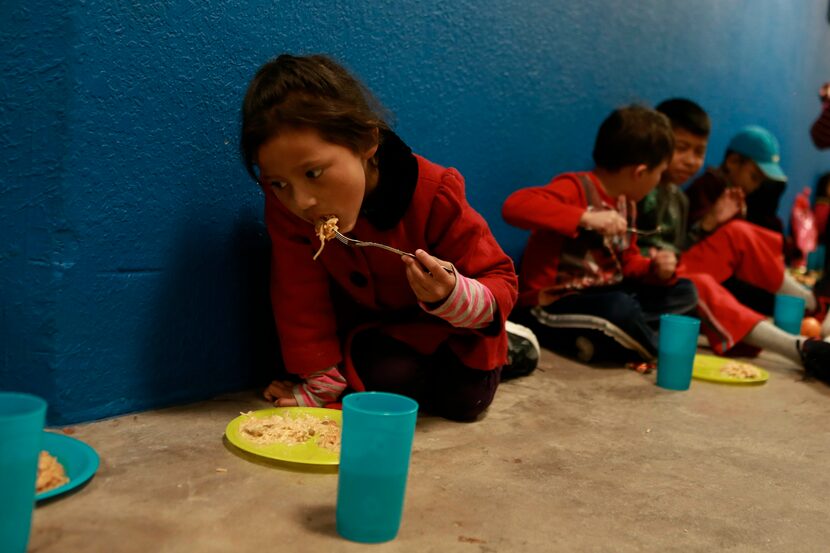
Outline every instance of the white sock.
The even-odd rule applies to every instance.
[[[816,300],[812,290],[800,283],[785,270],[784,274],[784,278],[781,286],[777,293],[799,297],[805,299],[805,307],[806,311],[814,311],[817,307]]]
[[[800,366],[802,362],[798,346],[798,341],[806,337],[793,335],[784,331],[767,321],[762,321],[757,324],[743,340],[743,342],[749,345],[777,353],[795,362]]]

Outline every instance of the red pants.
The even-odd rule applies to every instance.
[[[739,302],[721,283],[733,276],[740,280],[769,292],[776,292],[782,285],[785,271],[781,235],[743,220],[733,220],[720,227],[713,233],[684,252],[677,272],[679,276],[691,280],[697,289],[699,298],[698,311],[701,318],[701,329],[707,337],[713,350],[721,355],[739,342],[765,317]]]

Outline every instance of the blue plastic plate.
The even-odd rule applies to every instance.
[[[85,483],[95,474],[99,465],[99,456],[93,448],[81,441],[66,435],[49,432],[44,432],[42,448],[58,459],[63,466],[69,479],[67,483],[59,487],[40,493],[35,495],[37,501],[45,500],[68,492]]]

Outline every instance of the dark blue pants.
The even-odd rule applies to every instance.
[[[492,402],[500,380],[501,369],[491,370],[478,370],[465,366],[446,346],[442,346],[433,355],[422,355],[406,344],[393,339],[376,330],[367,330],[354,337],[351,350],[354,367],[367,390],[397,393],[415,399],[423,411],[452,420],[466,422],[475,420]]]
[[[550,349],[573,353],[574,337],[585,336],[591,341],[597,354],[592,360],[597,361],[603,360],[621,362],[637,356],[648,358],[657,356],[659,319],[663,313],[694,315],[697,304],[697,294],[692,282],[681,278],[674,286],[650,286],[635,282],[624,282],[616,286],[590,289],[566,296],[543,308],[544,313],[532,315],[530,311],[525,311],[516,316],[517,321],[530,326],[537,335],[542,345]],[[633,350],[616,336],[600,329],[600,325],[591,325],[588,317],[565,317],[563,321],[562,315],[587,315],[609,322],[639,344],[640,348]],[[569,326],[568,318],[574,322],[574,326]]]

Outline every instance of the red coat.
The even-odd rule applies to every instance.
[[[292,214],[271,194],[266,195],[266,221],[272,244],[271,299],[285,365],[290,373],[305,376],[344,361],[344,344],[357,326],[368,323],[378,326],[388,335],[411,346],[423,354],[432,353],[445,342],[466,366],[483,370],[492,370],[506,363],[507,344],[504,322],[517,299],[517,280],[512,262],[499,246],[485,221],[465,200],[463,177],[454,169],[443,168],[419,156],[414,156],[417,161],[417,181],[408,204],[403,206],[400,219],[382,231],[361,214],[351,236],[358,239],[379,242],[410,252],[420,248],[441,259],[452,262],[461,274],[479,281],[493,293],[498,307],[493,324],[482,330],[460,329],[422,310],[405,276],[405,266],[398,256],[377,248],[350,248],[335,241],[329,242],[316,261],[311,259],[319,244],[312,226]],[[353,388],[363,389],[347,363],[345,374]],[[383,183],[384,166],[381,162],[381,178]]]
[[[609,196],[593,173],[566,173],[556,177],[545,186],[525,188],[512,193],[503,205],[502,215],[509,224],[532,232],[522,259],[520,304],[529,307],[539,304],[540,294],[556,285],[560,257],[565,241],[577,238],[579,231],[579,220],[588,207],[588,200],[579,181],[579,175],[587,175],[594,183],[602,201],[610,209],[614,209],[616,199]],[[662,285],[673,284],[675,280],[659,281],[653,271],[651,260],[642,256],[633,236],[628,247],[621,252],[622,276]]]

